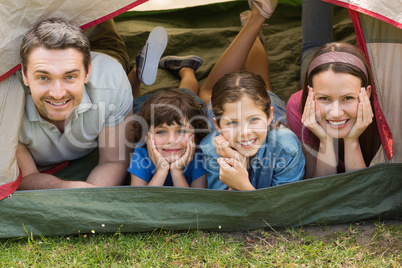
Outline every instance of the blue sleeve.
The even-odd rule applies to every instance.
[[[216,158],[210,155],[205,155],[204,153],[203,158],[203,166],[207,174],[208,189],[212,189],[227,190],[229,187],[220,181],[219,177],[220,167],[218,163]]]
[[[193,159],[191,163],[192,168],[191,169],[191,182],[192,182],[201,176],[205,174],[206,174],[206,172],[203,166],[202,161],[203,161],[202,156],[202,152],[200,151],[196,151],[194,155]]]
[[[281,150],[281,154],[277,155],[278,159],[283,159],[283,162],[277,162],[274,172],[271,186],[275,186],[287,183],[299,181],[303,179],[305,170],[305,160],[301,145],[296,136],[294,135],[287,138],[294,139],[297,144],[297,149],[291,153],[285,150]]]
[[[149,183],[153,176],[155,172],[154,171],[155,167],[151,159],[150,159],[147,151],[146,148],[138,147],[136,147],[133,155],[131,161],[128,171],[132,174],[144,180]]]

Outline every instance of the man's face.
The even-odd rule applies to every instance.
[[[31,95],[38,111],[42,118],[50,122],[59,121],[64,121],[81,102],[83,94],[84,85],[88,80],[91,65],[87,74],[83,61],[83,54],[79,51],[73,48],[63,49],[48,49],[41,47],[36,47],[29,53],[26,69],[26,73],[23,72],[23,76],[24,84],[30,88]]]

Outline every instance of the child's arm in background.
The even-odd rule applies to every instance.
[[[196,179],[192,181],[191,185],[190,186],[190,187],[195,188],[207,188],[207,175],[205,174],[203,175],[202,175]]]

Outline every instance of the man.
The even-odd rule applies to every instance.
[[[126,170],[130,160],[132,129],[132,100],[131,87],[126,74],[120,63],[114,59],[102,53],[90,52],[89,42],[81,29],[65,20],[53,18],[42,21],[33,26],[23,38],[20,49],[23,82],[27,89],[25,110],[16,154],[18,165],[22,173],[22,181],[19,189],[79,188],[84,187],[122,185],[127,174]],[[84,157],[99,148],[99,162],[90,173],[86,181],[67,181],[39,171],[67,161]]]

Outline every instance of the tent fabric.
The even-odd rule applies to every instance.
[[[362,1],[344,0],[340,1],[324,0],[348,8],[356,30],[357,42],[360,48],[365,54],[371,66],[373,74],[375,95],[376,117],[387,161],[394,162],[402,162],[402,136],[400,132],[402,128],[402,119],[399,115],[402,102],[402,93],[401,91],[402,79],[398,72],[393,70],[399,70],[402,60],[402,6],[401,2],[397,0],[385,1]]]
[[[359,14],[368,54],[374,77],[378,102],[384,115],[383,121],[388,122],[389,130],[384,131],[387,136],[382,145],[392,147],[393,156],[388,156],[391,162],[402,162],[402,134],[401,136],[402,124],[401,110],[402,104],[402,79],[399,72],[402,61],[402,29],[393,26],[383,21],[364,14]],[[400,6],[400,12],[402,12],[402,6]]]
[[[393,141],[392,134],[390,130],[389,126],[383,112],[381,105],[379,101],[379,95],[377,91],[376,84],[376,79],[378,75],[377,73],[373,73],[374,84],[372,86],[374,93],[374,110],[378,128],[381,140],[383,145],[382,147],[385,152],[387,160],[393,158]],[[366,41],[365,40],[365,36],[363,32],[362,25],[359,15],[356,11],[350,10],[350,15],[355,26],[356,33],[358,46],[365,56],[372,70],[372,58],[369,58]]]
[[[162,187],[136,187],[124,186],[103,188],[18,191],[0,201],[0,238],[26,236],[31,233],[35,235],[63,235],[94,232],[115,232],[119,229],[123,232],[136,232],[151,231],[157,228],[176,230],[201,229],[215,231],[235,231],[271,227],[292,227],[317,224],[321,225],[343,223],[369,219],[399,219],[402,212],[402,192],[401,163],[387,163],[354,172],[312,179],[285,185],[248,192],[242,192]],[[205,61],[196,74],[201,86],[216,61],[240,30],[239,13],[248,8],[247,0],[236,2],[161,12],[127,12],[115,18],[116,25],[126,44],[132,66],[138,53],[154,26],[164,26],[168,32],[169,40],[164,55],[183,55],[196,54]],[[271,88],[286,102],[299,88],[301,33],[301,7],[279,6],[269,21],[270,26],[263,29],[270,65]],[[335,7],[334,32],[338,40],[355,44],[356,38],[352,22],[346,9]],[[56,175],[64,178],[84,180],[91,165],[96,165],[96,151],[84,159],[72,162]],[[155,85],[141,87],[142,94],[148,93],[163,87],[178,86],[178,78],[167,70],[159,69]]]
[[[97,233],[112,232],[145,232],[161,228],[167,230],[179,230],[200,229],[212,231],[238,231],[263,228],[293,227],[311,225],[329,225],[369,219],[383,220],[400,218],[402,214],[402,164],[382,164],[359,171],[346,174],[318,178],[247,192],[170,187],[137,187],[123,186],[108,188],[18,191],[0,202],[1,217],[0,222],[0,238],[19,237],[29,235],[66,235],[93,232]]]
[[[21,177],[15,156],[15,154],[18,142],[18,134],[21,126],[23,111],[24,111],[25,95],[19,79],[15,76],[11,76],[0,82],[0,152],[1,156],[0,165],[0,200],[4,198],[16,190],[19,186],[21,181]]]
[[[0,11],[0,40],[3,40],[0,44],[0,60],[2,63],[0,66],[0,82],[19,69],[19,46],[23,36],[30,26],[44,18],[53,17],[62,17],[75,23],[85,29],[114,17],[149,0],[121,0],[117,1],[111,0],[96,0],[92,1],[74,0],[65,1],[59,0],[54,0],[43,3],[36,1],[15,0],[2,3]]]
[[[383,21],[398,28],[402,29],[402,25],[401,0],[368,0],[364,1],[358,0],[321,0],[323,1],[335,4],[358,12]]]

